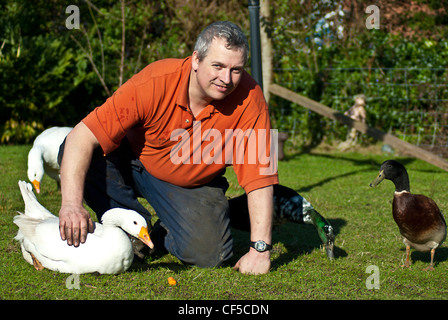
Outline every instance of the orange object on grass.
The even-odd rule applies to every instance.
[[[172,286],[173,286],[177,284],[176,280],[172,277],[168,277],[168,284]]]

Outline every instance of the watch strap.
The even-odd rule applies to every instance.
[[[251,247],[258,251],[259,252],[263,252],[268,251],[272,249],[272,245],[268,244],[265,242],[261,240],[257,240],[259,241],[251,241],[250,243],[250,247]],[[262,242],[265,246],[266,247],[262,250],[259,250],[257,245],[258,242]]]

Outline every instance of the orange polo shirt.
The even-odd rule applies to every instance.
[[[271,130],[268,109],[261,89],[245,71],[237,88],[223,100],[214,101],[194,117],[189,108],[188,90],[191,67],[191,57],[184,59],[167,59],[152,63],[121,86],[102,106],[98,107],[82,120],[97,138],[106,155],[118,147],[122,139],[127,136],[132,149],[150,174],[159,179],[183,187],[194,187],[208,183],[226,167],[232,164],[239,183],[247,193],[253,190],[278,183],[276,159],[271,149]]]

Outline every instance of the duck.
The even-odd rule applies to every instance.
[[[406,258],[403,267],[410,267],[410,251],[411,247],[422,252],[430,252],[431,258],[430,265],[424,270],[434,270],[434,262],[435,250],[446,240],[447,226],[443,214],[434,200],[424,195],[411,193],[408,173],[404,166],[399,162],[394,160],[386,160],[381,166],[378,174],[374,181],[370,183],[370,187],[375,187],[385,179],[390,180],[394,183],[395,189],[392,207],[392,214],[402,236],[406,249]]]
[[[274,226],[278,226],[284,223],[290,222],[300,224],[309,224],[314,226],[325,248],[328,259],[335,260],[334,250],[335,236],[333,228],[327,220],[314,208],[310,202],[294,190],[284,185],[276,184],[273,188],[274,216]],[[228,199],[229,205],[230,225],[237,230],[250,231],[250,224],[247,199],[247,194]]]
[[[53,214],[38,202],[31,184],[24,181],[19,181],[19,186],[25,205],[24,213],[18,212],[13,221],[19,228],[15,238],[20,244],[24,259],[37,270],[48,269],[62,273],[81,274],[89,273],[110,274],[118,274],[126,271],[132,264],[134,257],[134,250],[129,235],[138,239],[152,249],[154,246],[149,235],[147,223],[143,217],[135,211],[121,208],[113,208],[103,214],[101,223],[94,223],[94,232],[87,235],[86,242],[77,247],[71,246],[61,239],[59,229],[59,218]]]
[[[41,184],[44,173],[56,181],[59,189],[60,189],[60,174],[59,176],[60,167],[58,163],[58,158],[59,148],[68,134],[73,128],[71,127],[52,127],[45,130],[37,136],[33,143],[33,145],[28,154],[28,168],[27,172],[28,178],[33,185],[37,193],[41,193]]]

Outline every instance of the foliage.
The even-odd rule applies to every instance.
[[[47,118],[61,122],[65,120],[60,110],[64,106],[63,102],[72,90],[72,78],[66,75],[74,73],[75,54],[66,45],[64,39],[56,38],[46,34],[40,34],[35,30],[45,28],[40,20],[40,13],[49,8],[48,4],[37,10],[32,4],[29,8],[25,3],[9,3],[1,9],[4,14],[0,19],[1,33],[4,36],[0,58],[0,104],[2,112],[0,116],[2,127],[1,142],[28,141],[41,129]],[[32,14],[28,11],[35,9]]]
[[[232,19],[248,30],[248,23],[239,1],[200,1],[196,0],[184,1],[129,1],[70,1],[79,8],[80,29],[67,29],[65,23],[70,14],[65,12],[68,3],[58,0],[6,0],[0,3],[0,9],[3,13],[0,20],[0,134],[2,143],[18,143],[29,142],[46,127],[56,125],[74,125],[95,107],[101,104],[124,82],[151,62],[165,58],[185,58],[192,51],[197,32],[212,21]]]
[[[80,9],[80,29],[67,29],[65,23],[69,15],[65,10],[69,3],[58,0],[5,0],[0,3],[0,131],[1,143],[18,143],[29,142],[44,128],[55,125],[74,125],[96,106],[100,105],[124,82],[151,62],[168,57],[183,58],[191,53],[197,33],[214,20],[231,20],[243,27],[249,37],[249,15],[247,3],[235,0],[190,0],[144,1],[76,0],[69,2]],[[283,1],[271,1],[271,19],[261,19],[267,27],[274,46],[274,81],[291,89],[339,110],[345,110],[351,105],[353,95],[362,92],[368,96],[369,124],[388,130],[397,130],[405,134],[421,132],[425,134],[432,130],[422,122],[422,112],[431,112],[447,106],[437,104],[447,99],[447,86],[427,87],[432,83],[446,83],[447,74],[443,69],[448,53],[446,22],[448,18],[446,3],[431,0],[405,1],[379,1],[381,9],[381,30],[370,30],[365,27],[365,1],[340,0],[336,1]],[[315,145],[325,137],[331,140],[345,138],[346,128],[295,105],[271,96],[272,121],[278,129],[290,131]],[[435,115],[439,127],[444,129],[444,118]],[[404,121],[410,124],[406,127],[399,126]],[[389,13],[396,11],[401,13],[394,16]],[[413,8],[423,8],[415,13]]]
[[[433,114],[439,128],[444,128],[447,124],[443,115],[448,109],[446,102],[448,98],[447,81],[448,73],[445,62],[448,54],[448,43],[444,35],[448,29],[443,25],[438,24],[446,15],[435,16],[420,12],[432,25],[437,24],[438,34],[414,33],[422,28],[421,23],[408,23],[408,37],[394,32],[389,26],[402,27],[385,14],[379,30],[365,28],[366,14],[358,9],[351,12],[340,9],[347,6],[347,1],[318,2],[309,2],[293,13],[289,8],[299,4],[299,1],[287,5],[276,2],[273,4],[272,37],[274,44],[276,73],[273,81],[342,112],[348,109],[353,103],[353,96],[363,92],[367,97],[368,124],[387,131],[391,130],[399,134],[404,130],[418,137],[433,133],[434,127],[427,126],[429,122],[425,114]],[[324,136],[329,140],[336,139],[345,139],[347,128],[333,121],[317,116],[304,108],[275,97],[270,101],[273,119],[280,130],[291,131],[313,145],[318,144]]]

